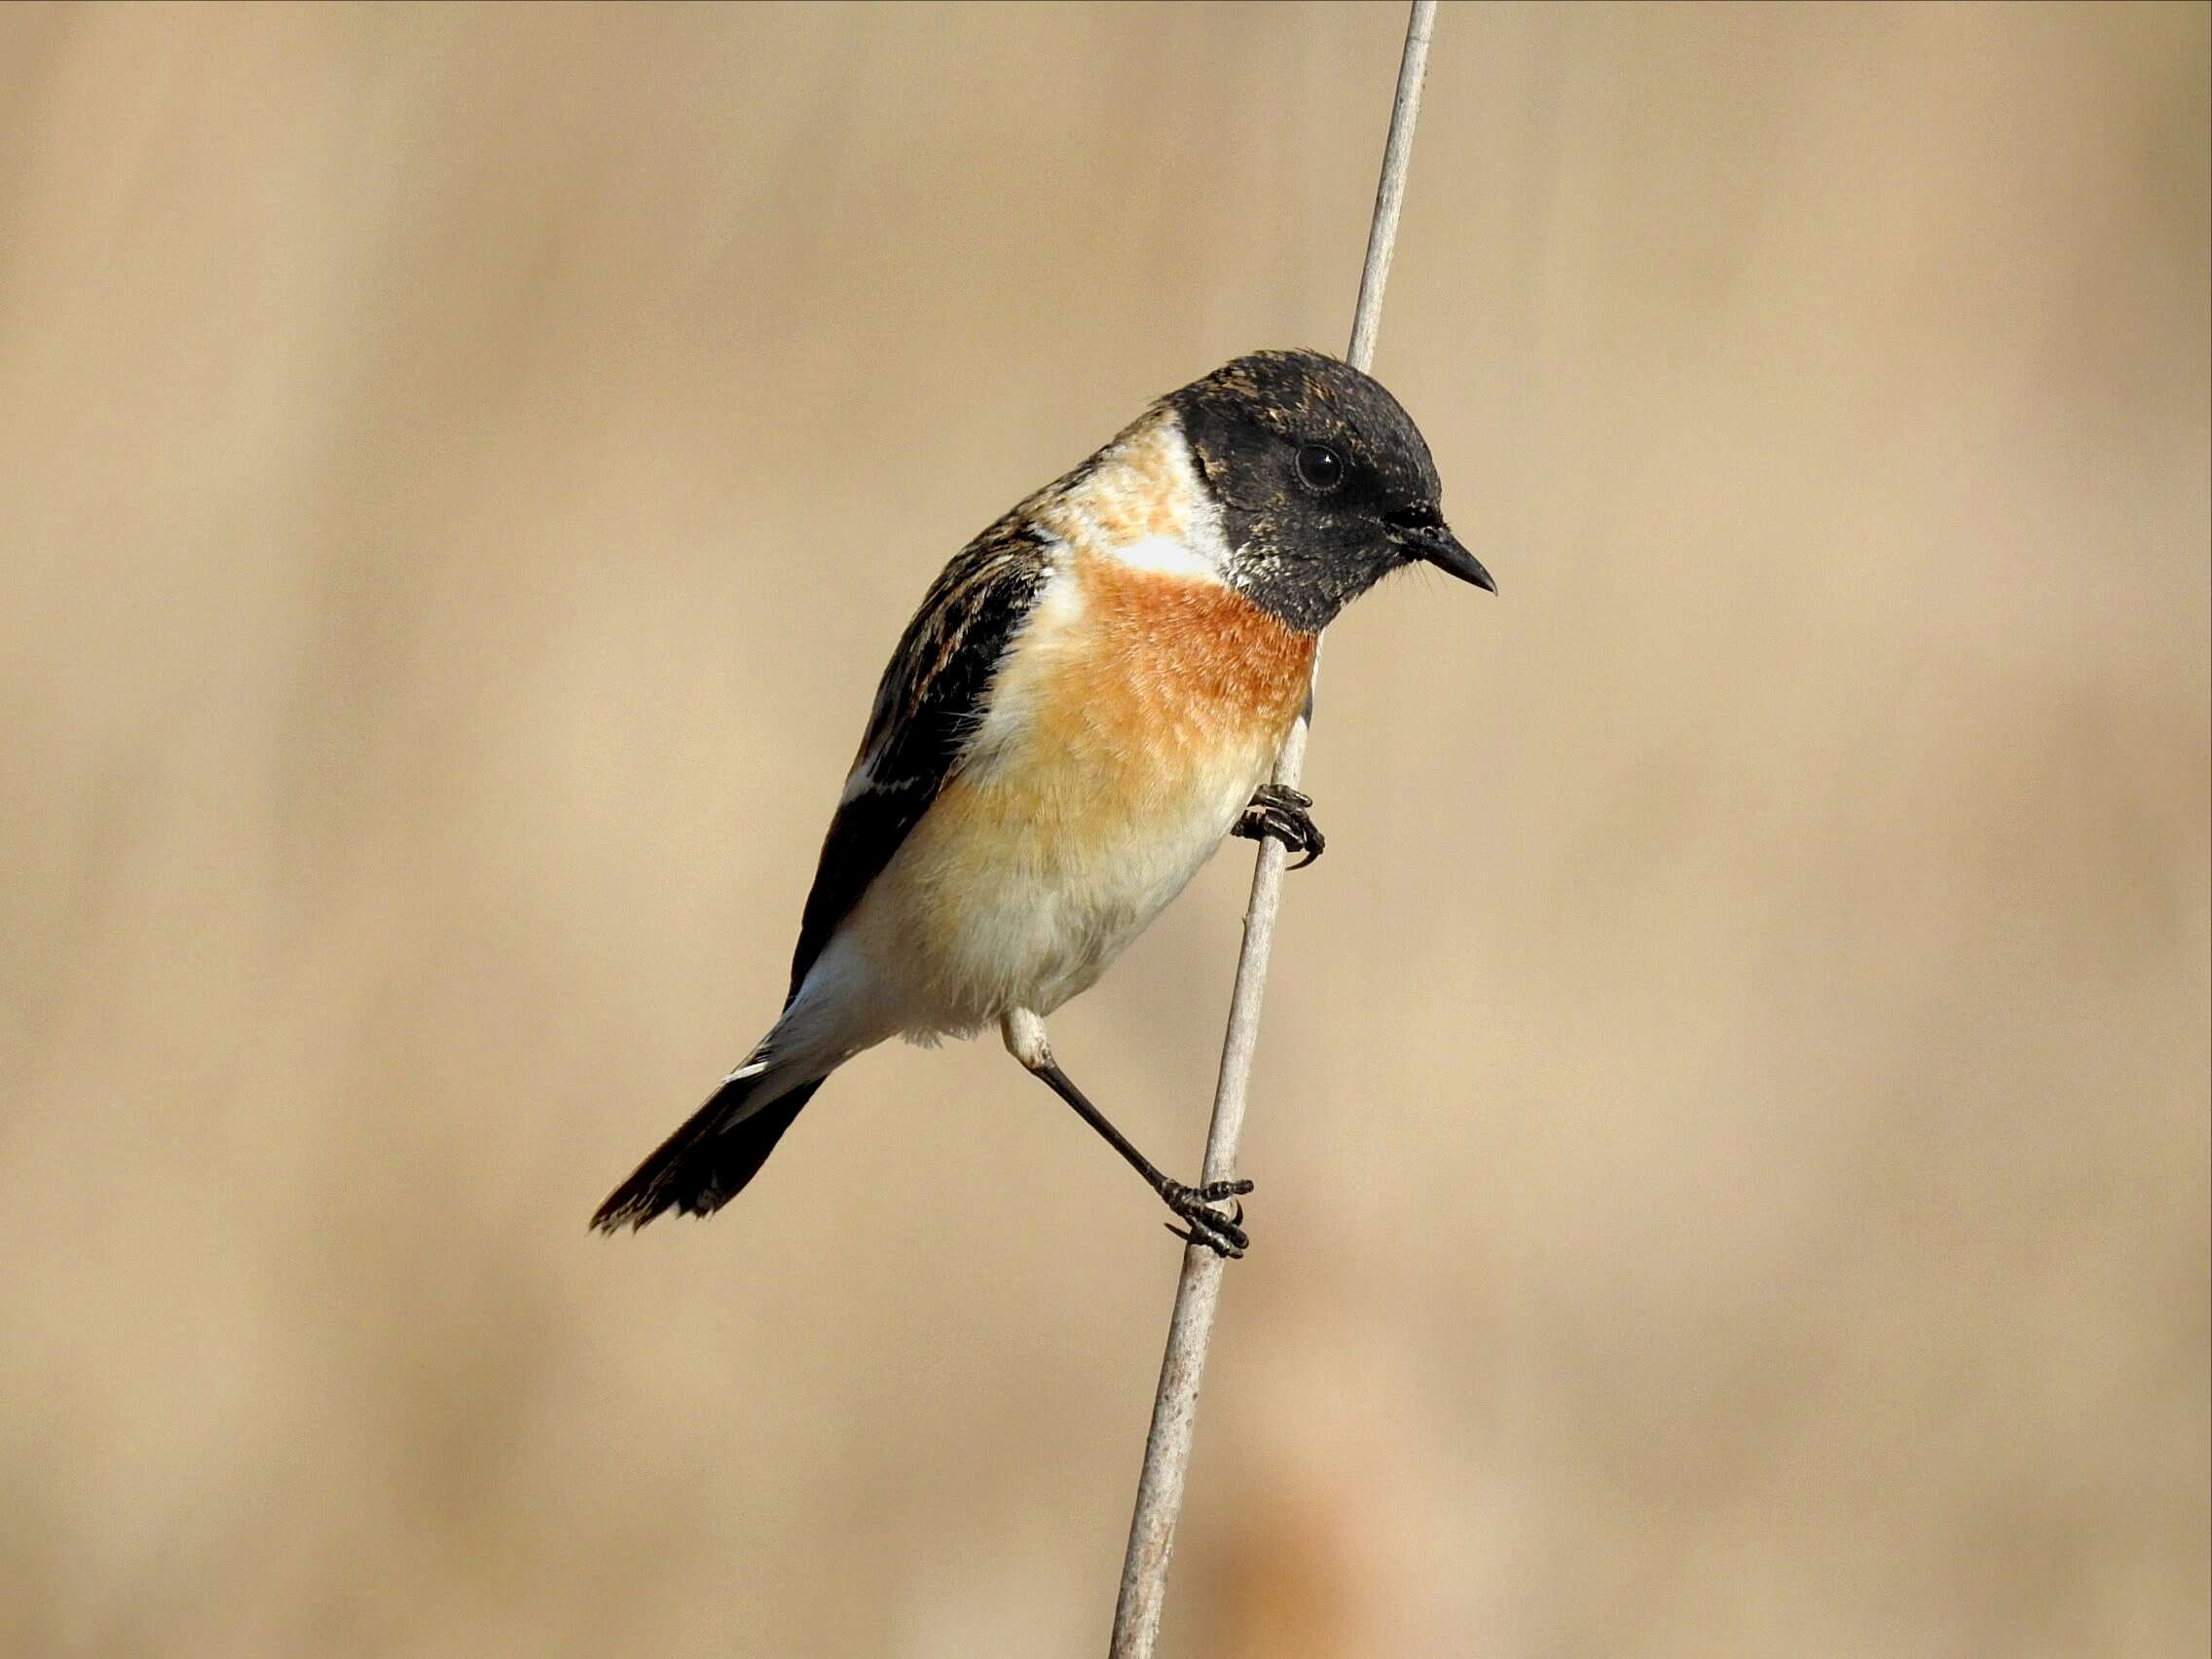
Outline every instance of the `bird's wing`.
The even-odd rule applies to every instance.
[[[980,723],[997,668],[1046,578],[1045,542],[1016,510],[956,555],[933,584],[903,634],[879,684],[866,735],[825,841],[794,953],[790,997],[796,993],[832,934],[961,765],[969,741]]]

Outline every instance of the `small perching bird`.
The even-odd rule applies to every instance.
[[[1377,381],[1322,352],[1252,353],[1160,400],[1096,454],[1013,509],[953,558],[926,595],[887,667],[807,899],[783,1014],[707,1101],[604,1202],[592,1224],[605,1232],[643,1225],[667,1210],[711,1215],[746,1186],[822,1082],[842,1062],[895,1035],[926,1043],[998,1024],[1006,1045],[1142,1173],[1197,1243],[1240,1256],[1243,1179],[1192,1188],[1163,1175],[1083,1094],[1052,1058],[1044,1019],[1093,982],[1231,834],[1278,839],[1309,863],[1323,848],[1304,795],[1264,783],[1307,698],[1318,635],[1343,608],[1390,571],[1422,561],[1493,592],[1492,577],[1446,527],[1430,451],[1408,414]]]

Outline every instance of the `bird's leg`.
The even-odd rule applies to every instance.
[[[1250,1240],[1241,1227],[1242,1209],[1240,1202],[1227,1215],[1212,1207],[1254,1190],[1251,1180],[1221,1181],[1194,1188],[1168,1177],[1155,1165],[1092,1105],[1058,1066],[1049,1058],[1032,1069],[1140,1173],[1173,1213],[1187,1225],[1183,1229],[1168,1228],[1179,1236],[1230,1258],[1242,1257]]]
[[[1273,839],[1281,843],[1289,854],[1304,854],[1290,868],[1301,868],[1318,859],[1325,849],[1326,839],[1310,816],[1311,798],[1297,789],[1270,783],[1258,789],[1232,834],[1256,840]]]
[[[1240,1201],[1227,1215],[1212,1206],[1236,1199],[1252,1191],[1255,1183],[1245,1179],[1213,1182],[1193,1188],[1168,1177],[1143,1155],[1085,1095],[1055,1063],[1045,1042],[1042,1019],[1026,1011],[1014,1011],[1002,1023],[1008,1049],[1033,1073],[1044,1081],[1136,1170],[1186,1227],[1168,1229],[1178,1236],[1229,1258],[1242,1257],[1248,1245]]]

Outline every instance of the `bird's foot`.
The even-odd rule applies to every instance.
[[[1243,1212],[1240,1201],[1227,1214],[1213,1206],[1234,1200],[1252,1191],[1255,1184],[1249,1180],[1217,1181],[1195,1189],[1170,1180],[1161,1188],[1161,1198],[1186,1225],[1180,1229],[1169,1223],[1167,1231],[1189,1243],[1201,1245],[1228,1259],[1242,1258],[1250,1240],[1241,1226]]]
[[[1317,860],[1325,849],[1325,838],[1309,814],[1313,799],[1302,792],[1286,786],[1267,784],[1258,791],[1232,833],[1256,840],[1272,839],[1281,843],[1289,854],[1304,855],[1289,868],[1302,868]]]

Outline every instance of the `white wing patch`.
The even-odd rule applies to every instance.
[[[895,780],[888,783],[877,781],[874,768],[881,754],[880,750],[870,752],[850,773],[842,789],[838,803],[841,807],[864,795],[870,794],[893,795],[920,788],[933,780],[917,776]]]

